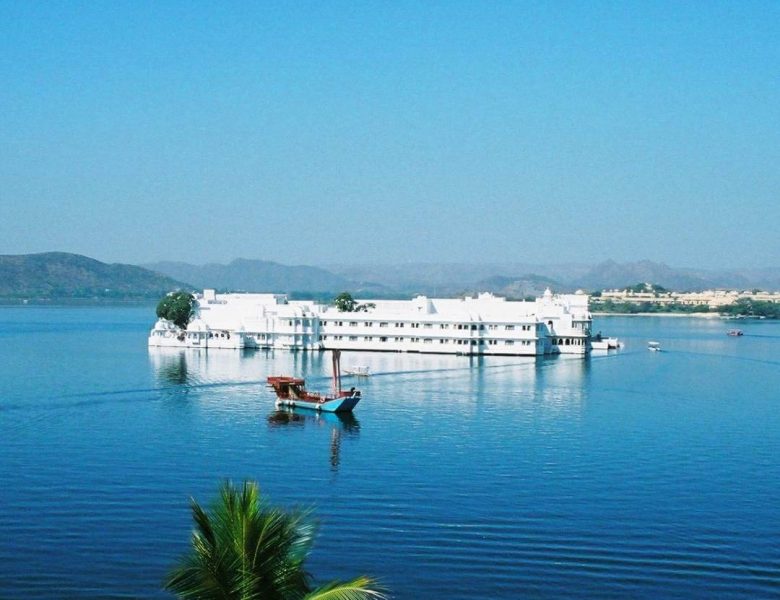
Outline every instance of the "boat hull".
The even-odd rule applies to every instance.
[[[312,410],[319,412],[329,412],[336,413],[352,411],[358,403],[360,399],[360,394],[353,394],[353,395],[321,401],[310,401],[298,399],[280,398],[276,399],[276,407],[281,407],[302,408]]]

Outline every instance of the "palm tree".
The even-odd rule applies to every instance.
[[[367,577],[359,577],[347,582],[333,582],[312,590],[310,577],[304,569],[304,562],[312,548],[316,528],[305,511],[287,511],[271,506],[261,497],[258,484],[245,481],[240,490],[227,480],[220,488],[220,494],[209,514],[192,498],[191,507],[195,526],[191,540],[192,548],[165,581],[165,588],[184,600],[361,600],[386,598],[377,588],[375,581]]]

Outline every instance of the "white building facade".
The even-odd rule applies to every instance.
[[[486,293],[459,299],[437,299],[419,296],[411,300],[372,300],[373,307],[364,312],[339,312],[335,307],[310,301],[289,301],[286,296],[277,294],[218,294],[208,289],[196,296],[196,314],[184,332],[165,320],[158,320],[149,335],[149,346],[241,349],[246,348],[282,349],[309,351],[334,349],[364,351],[410,352],[476,355],[507,355],[530,356],[559,353],[585,355],[590,349],[591,317],[588,306],[588,296],[582,293],[554,295],[549,291],[534,301],[511,301]]]

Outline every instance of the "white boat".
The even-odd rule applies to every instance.
[[[365,365],[355,365],[357,366],[347,367],[344,368],[344,374],[353,376],[362,377],[368,377],[371,375],[370,371],[369,366]]]
[[[648,344],[648,349],[651,351],[657,352],[661,351],[661,347],[659,342],[655,341],[649,341]]]
[[[333,384],[334,388],[332,394],[322,394],[305,390],[305,379],[286,376],[268,376],[267,382],[277,395],[276,407],[304,408],[324,412],[351,412],[361,399],[361,393],[353,387],[346,391],[341,390],[340,351],[333,350]]]
[[[617,349],[622,346],[617,337],[603,337],[600,332],[591,339],[590,345],[592,350],[602,350]]]

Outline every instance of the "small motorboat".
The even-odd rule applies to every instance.
[[[591,349],[596,350],[604,350],[617,349],[622,346],[617,337],[603,337],[600,331],[591,340]]]
[[[341,389],[340,357],[340,351],[333,350],[333,392],[329,395],[305,390],[305,379],[286,376],[269,376],[266,381],[274,391],[277,397],[276,402],[276,407],[305,408],[318,411],[331,412],[351,412],[361,399],[361,393],[353,387],[345,391]]]
[[[659,342],[655,341],[649,341],[648,344],[648,349],[651,351],[657,352],[661,351],[661,346]]]
[[[728,336],[736,337],[745,335],[744,334],[744,332],[740,329],[731,329],[726,332]]]
[[[350,367],[344,367],[344,375],[354,376],[359,377],[368,377],[371,375],[370,371],[369,366],[365,365],[358,365]]]

